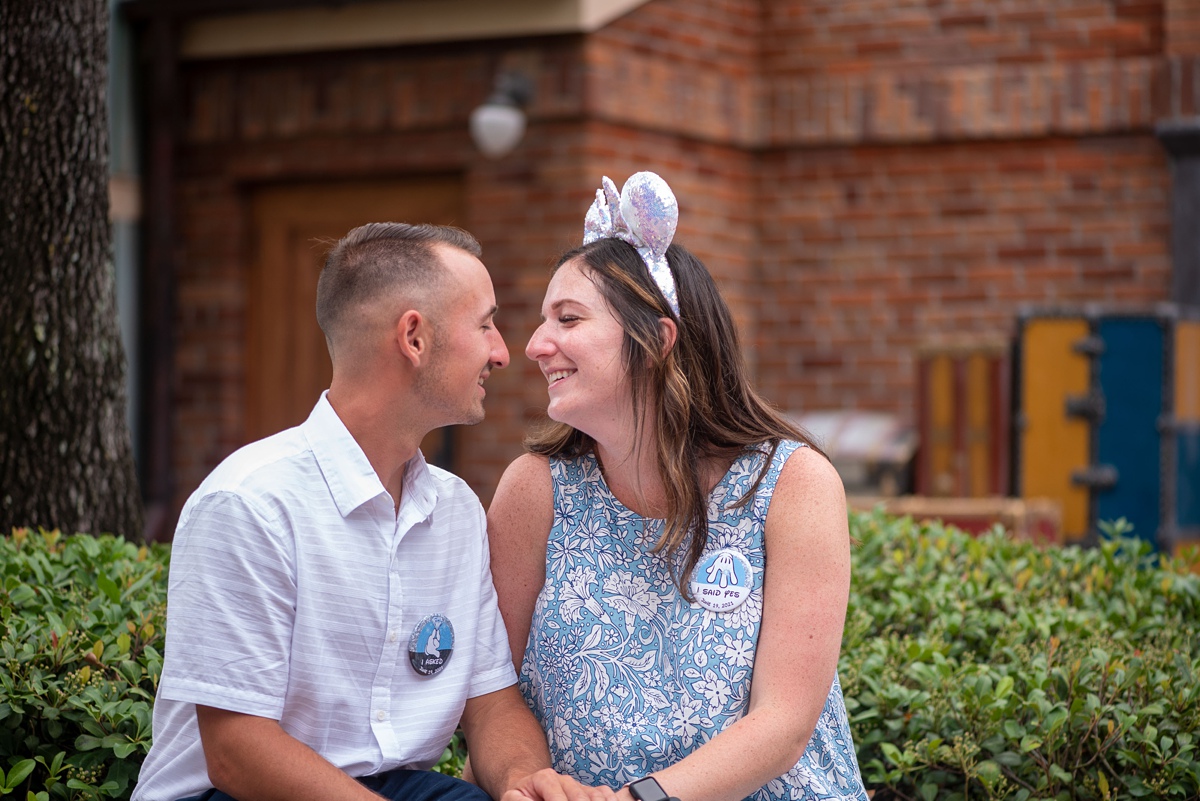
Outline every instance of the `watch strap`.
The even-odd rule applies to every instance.
[[[626,786],[635,801],[679,801],[679,799],[667,794],[655,777],[648,776],[630,783]]]

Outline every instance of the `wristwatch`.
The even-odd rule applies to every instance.
[[[668,796],[657,780],[652,776],[648,776],[630,783],[627,788],[635,801],[679,801],[677,797]]]

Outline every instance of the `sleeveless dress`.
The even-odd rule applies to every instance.
[[[679,557],[652,553],[663,521],[643,518],[622,505],[609,491],[593,455],[550,460],[554,494],[553,526],[547,544],[546,581],[537,599],[519,680],[520,690],[547,734],[554,768],[588,785],[618,787],[676,763],[747,713],[762,608],[765,518],[782,465],[801,443],[784,441],[778,448],[753,500],[741,508],[729,508],[751,490],[770,448],[747,448],[709,495],[709,541],[694,577],[706,566],[748,562],[752,588],[737,607],[718,612],[684,600],[671,579]],[[836,675],[806,752],[791,770],[760,788],[749,799],[866,799],[839,684]]]

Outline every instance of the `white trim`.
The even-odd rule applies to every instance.
[[[593,32],[648,0],[507,0],[501,4],[491,0],[391,0],[387,2],[357,3],[338,8],[311,8],[218,16],[193,20],[184,27],[180,55],[185,59],[243,56],[522,36]]]

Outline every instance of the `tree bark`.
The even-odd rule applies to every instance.
[[[108,203],[108,137],[106,99],[108,9],[104,0],[4,0],[0,5],[0,173],[5,179],[0,198],[0,535],[17,526],[41,526],[69,531],[110,532],[141,539],[142,512],[126,418],[125,360],[117,322]]]

